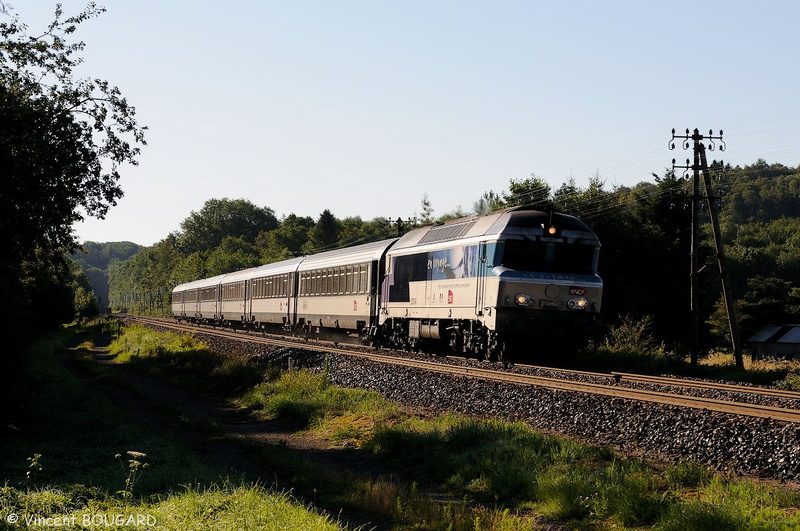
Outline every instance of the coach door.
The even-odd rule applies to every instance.
[[[295,326],[297,322],[297,302],[300,286],[300,279],[301,273],[292,272],[286,275],[287,282],[286,291],[286,309],[287,313],[286,320],[284,324],[285,328],[291,328]]]
[[[486,289],[487,272],[487,242],[479,242],[478,249],[478,256],[476,272],[476,303],[475,312],[476,316],[483,316],[484,312],[484,301]]]

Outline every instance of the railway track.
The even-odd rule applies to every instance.
[[[794,423],[800,423],[800,410],[794,409],[681,394],[675,391],[685,389],[713,390],[734,394],[754,395],[800,401],[800,393],[794,392],[693,380],[650,376],[616,372],[609,373],[585,372],[525,365],[520,367],[558,373],[573,376],[589,376],[595,379],[606,379],[609,383],[599,383],[528,374],[517,372],[465,366],[349,349],[331,344],[299,342],[295,340],[265,337],[217,328],[200,327],[177,323],[169,319],[129,317],[138,322],[190,333],[199,332],[233,339],[356,357],[381,363],[470,378],[515,384],[536,386],[549,389],[601,395],[618,398],[760,418],[767,418]],[[658,386],[662,390],[656,390],[622,386],[620,383]]]

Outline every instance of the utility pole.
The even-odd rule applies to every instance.
[[[398,237],[404,235],[408,227],[413,227],[417,222],[416,218],[409,218],[405,221],[398,217],[396,220],[392,220],[389,218],[387,218],[386,222],[388,226],[395,225],[396,227]]]
[[[711,220],[717,260],[729,324],[732,348],[737,368],[744,369],[737,321],[734,309],[734,301],[727,272],[716,203],[711,184],[711,179],[706,158],[706,147],[701,141],[705,139],[710,141],[708,150],[715,150],[714,140],[721,141],[720,151],[725,151],[725,145],[721,138],[723,133],[720,129],[719,136],[714,136],[712,129],[707,136],[700,135],[697,128],[690,137],[688,128],[684,136],[676,135],[672,128],[672,138],[669,145],[670,150],[675,149],[674,139],[683,139],[683,149],[687,150],[693,144],[694,163],[690,167],[688,158],[685,166],[676,166],[673,158],[673,168],[692,169],[693,175],[691,249],[690,328],[690,350],[692,368],[697,366],[699,345],[698,335],[699,327],[699,309],[698,305],[699,283],[699,254],[698,256],[700,204],[703,199],[700,192],[700,173],[702,172],[705,190],[705,198]]]
[[[713,194],[710,174],[706,158],[705,146],[701,143],[699,146],[703,177],[709,214],[711,219],[718,267],[722,284],[723,296],[728,317],[732,348],[737,368],[743,371],[744,365],[740,342],[738,323],[736,318],[734,300],[728,277],[716,202],[717,198]],[[720,130],[720,140],[722,133]]]

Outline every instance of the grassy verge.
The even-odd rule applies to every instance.
[[[175,336],[133,329],[116,344],[122,361],[133,347],[139,355],[126,360],[151,373],[165,367],[194,373],[185,380],[199,379],[218,389],[230,390],[229,396],[257,416],[297,430],[299,434],[349,452],[368,464],[372,459],[384,469],[399,471],[397,475],[370,476],[351,471],[331,470],[287,447],[252,446],[252,453],[299,493],[327,507],[349,508],[404,529],[534,529],[542,521],[554,521],[578,528],[728,529],[800,529],[800,495],[795,491],[744,479],[717,476],[705,468],[688,462],[661,467],[624,457],[602,448],[535,432],[526,425],[448,415],[425,419],[409,414],[375,393],[331,386],[324,372],[292,371],[281,373],[234,356],[225,359],[209,354],[201,344],[171,351]],[[257,374],[257,385],[235,386],[232,375]],[[433,498],[431,492],[445,495]]]
[[[89,345],[77,329],[65,329],[38,342],[28,356],[24,397],[26,414],[14,435],[5,435],[0,443],[0,528],[15,529],[63,527],[70,529],[102,527],[108,529],[154,528],[171,530],[198,529],[285,529],[298,524],[305,529],[338,529],[338,524],[325,515],[306,509],[292,497],[257,484],[227,481],[211,464],[201,462],[184,446],[133,422],[126,414],[92,392],[60,364],[57,357],[68,343],[78,344],[63,355],[80,357]],[[107,333],[99,324],[88,335]]]
[[[639,320],[626,318],[618,325],[610,328],[608,335],[597,349],[588,350],[579,354],[575,361],[581,367],[587,369],[652,374],[671,374],[679,376],[688,376],[755,384],[776,386],[784,389],[800,391],[800,360],[775,359],[753,360],[746,356],[744,360],[744,370],[737,368],[731,353],[713,352],[700,358],[698,368],[692,368],[687,358],[654,341],[649,331],[651,319],[646,317]]]

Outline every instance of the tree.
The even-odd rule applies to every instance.
[[[122,164],[134,164],[144,141],[145,128],[136,122],[134,109],[116,87],[101,79],[75,79],[72,72],[82,61],[79,55],[85,44],[68,42],[79,25],[105,11],[91,4],[75,17],[64,18],[60,6],[56,8],[54,21],[41,34],[29,36],[25,25],[15,16],[11,22],[0,23],[0,211],[0,248],[3,252],[0,269],[0,336],[7,338],[2,357],[3,374],[11,378],[32,333],[29,327],[35,310],[39,326],[74,317],[74,297],[70,291],[71,279],[64,255],[77,246],[71,226],[86,216],[102,218],[122,195],[119,169]],[[0,395],[0,409],[5,401]],[[38,310],[47,306],[48,312]]]
[[[261,262],[258,251],[254,245],[249,243],[242,238],[226,237],[216,249],[210,253],[206,262],[207,272],[211,276],[233,272],[239,270],[258,266]]]
[[[232,200],[224,198],[207,200],[199,212],[192,212],[181,224],[182,233],[178,238],[178,246],[181,251],[185,255],[200,251],[212,250],[220,245],[226,237],[241,238],[249,242],[254,242],[260,233],[278,228],[278,222],[272,210],[266,207],[258,207],[246,199],[240,199]]]
[[[309,217],[298,217],[294,213],[284,217],[276,229],[266,232],[262,232],[256,239],[256,245],[260,251],[263,262],[270,263],[302,255],[302,250],[309,238],[309,233],[316,223]]]
[[[317,222],[309,233],[309,240],[304,247],[304,250],[309,253],[320,252],[334,248],[338,242],[341,231],[341,224],[327,208],[321,214]]]
[[[83,61],[75,55],[84,49],[84,43],[70,44],[66,38],[76,31],[77,25],[102,13],[104,9],[91,4],[81,14],[63,20],[60,6],[56,8],[55,19],[41,35],[30,37],[26,34],[27,27],[15,17],[12,22],[0,24],[0,162],[5,174],[0,186],[0,235],[5,251],[29,257],[34,248],[69,250],[76,246],[71,226],[86,215],[102,218],[123,194],[119,184],[119,166],[124,163],[135,164],[140,150],[137,144],[144,145],[144,127],[137,125],[134,109],[114,86],[100,79],[73,79],[72,70]]]
[[[503,200],[507,206],[527,205],[540,210],[548,210],[554,207],[550,196],[551,189],[548,183],[543,179],[533,174],[525,179],[511,179],[509,183],[509,191],[503,195]]]
[[[396,237],[397,233],[396,228],[387,223],[386,219],[382,218],[375,218],[370,221],[363,221],[359,216],[342,219],[340,223],[341,227],[338,244],[341,248]]]
[[[796,317],[800,311],[800,288],[793,282],[773,277],[763,277],[757,275],[747,280],[748,290],[741,299],[737,300],[736,308],[742,335],[745,340],[754,334],[762,327],[769,324],[778,325],[788,324],[796,322]],[[729,333],[724,305],[720,300],[708,321],[713,333],[720,338],[728,341]]]
[[[90,280],[78,264],[73,262],[70,269],[72,280],[71,286],[73,294],[73,305],[76,319],[82,320],[96,316],[100,311],[98,299],[93,290]]]
[[[143,247],[131,242],[116,242],[98,243],[89,241],[81,244],[81,248],[67,255],[67,258],[78,264],[91,283],[91,288],[98,300],[103,310],[109,305],[109,287],[108,272],[111,262],[125,260],[141,251]]]
[[[422,211],[420,217],[420,225],[423,226],[430,225],[434,223],[433,214],[433,209],[427,193],[425,193],[421,202]]]
[[[500,195],[491,190],[483,193],[481,197],[473,204],[473,212],[477,215],[484,215],[503,207],[504,203]]]

